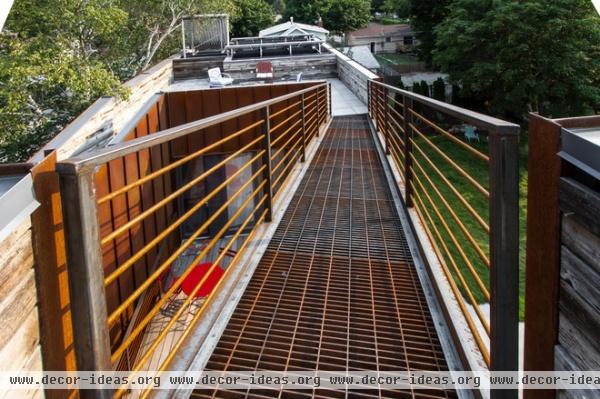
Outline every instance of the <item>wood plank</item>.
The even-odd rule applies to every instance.
[[[555,352],[555,358],[556,370],[563,371],[571,371],[580,370],[566,349],[560,345],[556,345]],[[600,391],[594,390],[566,390],[560,389],[556,391],[557,398],[572,399],[580,399],[584,397],[590,399],[600,399]]]
[[[582,370],[600,370],[600,342],[597,335],[600,330],[600,315],[584,300],[578,294],[567,282],[561,281],[560,288],[559,311],[559,325],[558,342],[568,350]]]
[[[35,278],[33,269],[29,267],[28,271],[22,274],[18,285],[14,287],[10,294],[2,298],[0,305],[0,326],[4,326],[0,330],[0,348],[4,348],[14,335],[15,331],[14,326],[18,326],[24,323],[28,314],[35,310],[35,305],[37,300]]]
[[[581,223],[581,219],[576,214],[568,214],[563,216],[562,221],[562,232],[561,236],[563,245],[567,247],[575,254],[579,257],[598,273],[600,273],[600,237],[592,233]]]
[[[561,251],[561,279],[566,283],[573,287],[574,291],[593,308],[596,313],[600,314],[600,272],[597,268],[591,267],[575,254],[567,246],[562,246]]]
[[[557,341],[558,318],[557,306],[560,256],[560,215],[558,201],[558,180],[560,176],[560,160],[556,155],[560,148],[560,126],[554,122],[535,114],[530,114],[529,125],[529,155],[528,166],[529,176],[527,228],[525,326],[524,370],[554,370],[554,347]],[[524,399],[553,399],[555,393],[551,390],[524,390]]]
[[[571,212],[575,213],[582,223],[586,225],[591,231],[600,236],[600,218],[597,216],[600,215],[600,193],[592,189],[569,177],[562,177],[560,180],[560,205],[561,209],[564,213]]]

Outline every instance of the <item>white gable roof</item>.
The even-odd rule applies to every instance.
[[[318,26],[300,23],[289,21],[264,29],[259,32],[259,36],[267,36],[275,34],[279,34],[282,36],[288,36],[291,34],[309,34],[313,32],[324,33],[328,35],[329,31],[323,28]]]

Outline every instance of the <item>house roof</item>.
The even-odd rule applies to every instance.
[[[399,24],[387,25],[376,23],[370,22],[367,27],[356,30],[350,33],[351,36],[355,37],[371,37],[388,36],[396,34],[407,33],[413,32],[409,24]]]
[[[283,36],[289,35],[294,33],[294,31],[299,31],[306,34],[313,32],[324,33],[328,35],[329,31],[321,27],[313,25],[306,24],[295,22],[292,20],[261,30],[259,33],[259,36],[266,36],[275,34],[279,33]]]
[[[364,46],[345,47],[341,49],[341,52],[368,69],[378,69],[381,67],[379,63],[375,57],[371,52],[369,46],[364,45]]]

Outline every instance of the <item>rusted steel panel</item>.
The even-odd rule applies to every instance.
[[[204,117],[216,115],[224,111],[220,106],[220,99],[221,93],[217,90],[204,90],[201,94],[202,113]],[[201,133],[204,138],[204,146],[209,145],[216,142],[231,132],[223,131],[221,126],[212,126],[201,132]],[[220,146],[215,149],[215,152],[222,152],[224,147]]]
[[[35,194],[41,206],[31,215],[34,262],[35,266],[38,291],[39,329],[45,333],[40,335],[40,341],[44,366],[44,370],[71,371],[76,370],[75,354],[73,347],[73,338],[71,316],[69,305],[68,273],[66,267],[66,258],[62,220],[62,209],[60,201],[60,192],[58,175],[55,171],[56,153],[52,152],[31,170]],[[68,397],[71,393],[66,390],[47,390],[46,397],[50,399]]]
[[[527,230],[526,281],[524,370],[554,370],[554,348],[557,338],[557,307],[560,258],[560,227],[559,194],[558,186],[561,168],[561,163],[557,154],[560,149],[560,125],[551,120],[531,113],[529,124],[528,199]],[[553,390],[524,390],[524,399],[552,399],[555,395]]]
[[[185,124],[188,120],[186,113],[186,92],[175,92],[167,94],[168,113],[169,119],[169,128]],[[170,148],[172,157],[181,157],[188,153],[189,153],[188,144],[188,137],[181,137],[170,143],[171,149]]]

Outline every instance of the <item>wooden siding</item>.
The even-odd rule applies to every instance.
[[[560,203],[562,215],[560,273],[558,337],[555,349],[555,362],[557,370],[600,370],[600,342],[597,335],[600,330],[600,222],[597,217],[600,212],[600,193],[589,187],[571,178],[563,177],[560,181]],[[567,391],[557,391],[557,398],[567,398],[578,397],[578,393]],[[599,393],[590,392],[590,397],[600,397]]]
[[[38,317],[36,285],[34,271],[34,260],[31,233],[31,224],[28,219],[17,227],[0,244],[0,310],[0,325],[4,327],[0,329],[0,370],[7,371],[33,371],[42,369],[42,360],[40,342],[40,330]],[[43,391],[38,389],[23,391],[4,391],[0,394],[0,398],[39,398],[44,397]]]
[[[246,81],[257,80],[254,76],[256,70],[256,66],[259,61],[268,61],[273,65],[274,81],[294,81],[299,73],[302,73],[302,78],[308,80],[331,78],[337,77],[337,63],[335,55],[327,53],[317,55],[270,58],[259,58],[232,60],[225,60],[223,67],[224,72],[230,74],[232,78],[238,81]]]
[[[212,56],[210,57],[191,57],[185,59],[181,58],[173,60],[173,77],[175,81],[191,79],[206,79],[208,70],[212,68],[219,67],[223,71],[223,62],[226,56]]]

